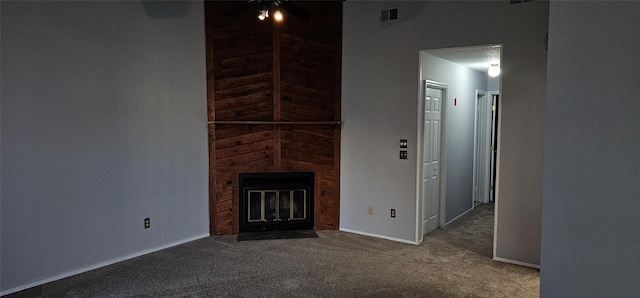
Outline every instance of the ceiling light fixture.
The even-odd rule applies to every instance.
[[[260,21],[264,21],[265,19],[269,17],[269,13],[266,2],[261,2],[260,5],[261,5],[258,13],[258,18]]]
[[[499,68],[498,64],[491,64],[491,65],[488,70],[488,75],[491,77],[497,77],[501,72],[500,68]]]
[[[273,13],[274,19],[275,21],[280,22],[283,20],[283,15],[277,4],[277,2],[274,11],[274,15]]]
[[[272,10],[274,19],[277,22],[282,22],[284,18],[284,15],[281,10],[279,6],[280,6],[281,0],[257,0],[260,6],[258,13],[258,18],[261,22],[269,18],[270,10],[270,6],[273,2],[273,6]],[[251,2],[256,0],[250,0]]]

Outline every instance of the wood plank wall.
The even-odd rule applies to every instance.
[[[257,21],[258,3],[245,1],[205,1],[207,59],[210,184],[210,234],[234,234],[238,232],[238,174],[242,172],[270,172],[315,171],[314,229],[339,229],[340,100],[342,1],[295,1],[294,4],[311,14],[311,19],[301,20],[285,10],[285,22],[277,23],[270,18],[263,22]]]

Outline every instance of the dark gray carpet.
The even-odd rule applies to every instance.
[[[286,296],[301,297],[537,297],[539,293],[539,270],[492,261],[493,207],[483,205],[444,229],[437,230],[427,236],[421,245],[413,245],[400,243],[338,231],[318,231],[319,238],[237,242],[236,236],[215,236],[171,248],[40,286],[9,296],[14,297],[282,297]]]

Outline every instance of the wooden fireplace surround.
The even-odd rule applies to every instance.
[[[257,18],[258,5],[245,1],[205,1],[209,154],[209,181],[210,231],[212,235],[237,234],[239,229],[238,174],[257,172],[289,172],[310,171],[315,173],[314,198],[314,230],[339,229],[340,102],[342,9],[342,1],[295,1],[297,5],[312,15],[308,20],[301,20],[286,12],[284,23],[275,23],[272,18],[260,23]]]

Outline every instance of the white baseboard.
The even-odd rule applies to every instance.
[[[413,241],[411,241],[403,239],[391,237],[380,235],[369,233],[358,231],[348,229],[340,228],[340,231],[356,234],[372,237],[379,238],[387,240],[415,245],[417,245],[420,243]]]
[[[469,212],[473,210],[474,210],[474,208],[470,208],[470,209],[462,213],[451,220],[445,223],[445,226],[451,223],[465,215]]]
[[[540,269],[540,265],[537,265],[529,263],[512,260],[498,257],[496,257],[494,255],[493,260],[496,261],[513,264],[521,266],[523,266],[538,269]]]
[[[207,233],[202,235],[193,237],[169,244],[154,248],[142,251],[129,255],[121,257],[101,263],[65,273],[56,276],[13,288],[0,292],[0,296],[8,295],[14,293],[27,289],[41,285],[68,277],[86,272],[103,267],[134,258],[158,251],[193,241],[205,238],[211,235]]]

